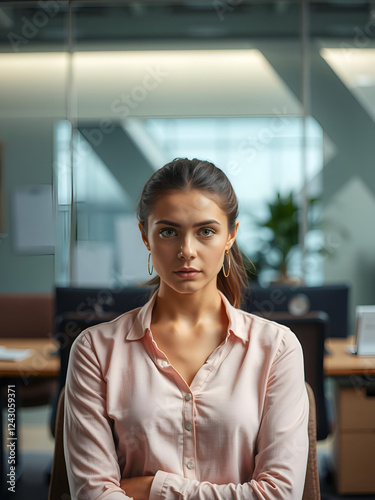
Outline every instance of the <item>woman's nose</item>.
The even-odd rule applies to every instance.
[[[190,236],[186,236],[182,241],[181,243],[181,247],[178,253],[178,257],[181,259],[186,259],[186,260],[190,259],[195,258],[196,254],[196,252],[193,240]]]

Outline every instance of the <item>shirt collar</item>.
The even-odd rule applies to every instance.
[[[152,312],[158,292],[156,291],[145,305],[139,309],[134,322],[126,337],[127,340],[137,340],[143,337],[147,331],[149,331],[151,326]],[[233,307],[223,293],[219,291],[221,297],[225,307],[228,319],[228,332],[245,341],[248,340],[248,334],[243,327],[241,329],[241,317],[243,313],[242,311]]]
[[[158,292],[156,291],[145,305],[139,309],[134,322],[126,337],[127,340],[137,340],[143,337],[150,328],[153,308]]]

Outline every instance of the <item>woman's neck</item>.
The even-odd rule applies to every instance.
[[[209,292],[203,290],[193,293],[182,294],[166,286],[161,285],[156,300],[153,311],[153,318],[151,322],[168,321],[188,323],[193,326],[205,321],[219,321],[222,317],[222,301],[219,292],[216,288]]]

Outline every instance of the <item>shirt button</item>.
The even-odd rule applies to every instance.
[[[189,469],[193,469],[194,465],[193,461],[189,461],[187,464],[187,468]]]
[[[168,366],[168,362],[164,360],[161,362],[161,366],[164,367]]]
[[[188,401],[190,401],[192,397],[193,396],[189,393],[188,392],[185,396],[185,400]]]
[[[185,429],[189,431],[191,431],[193,426],[192,425],[190,422],[187,422],[185,426]]]

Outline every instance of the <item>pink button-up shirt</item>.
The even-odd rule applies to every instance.
[[[66,386],[64,444],[69,482],[73,500],[94,499],[122,500],[128,498],[119,485],[121,478],[155,474],[149,499],[181,500],[210,499],[302,499],[308,449],[308,401],[304,383],[302,348],[294,334],[287,328],[232,307],[221,293],[229,320],[226,340],[212,352],[189,386],[154,342],[150,327],[152,310],[156,295],[143,307],[129,312],[108,323],[98,325],[82,332],[75,341],[71,351]]]

